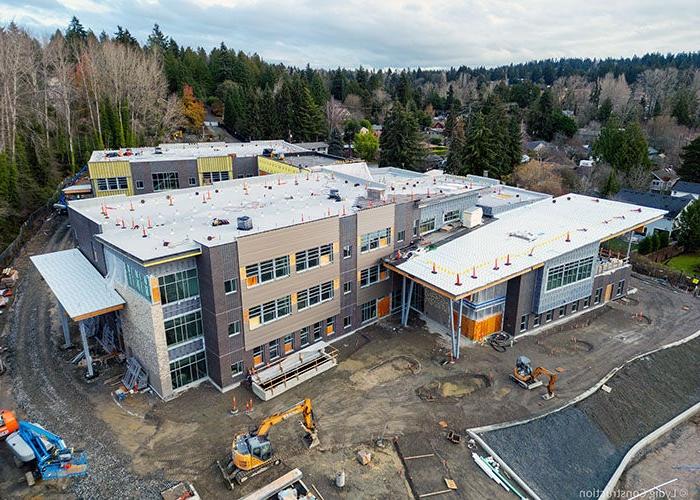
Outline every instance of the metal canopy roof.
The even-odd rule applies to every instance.
[[[666,212],[662,210],[647,208],[614,201],[598,199],[576,194],[571,194],[552,199],[543,200],[527,206],[507,212],[498,219],[434,249],[421,249],[415,252],[406,260],[387,262],[388,267],[423,284],[448,297],[460,298],[543,265],[547,261],[581,247],[617,236],[661,218]]]
[[[72,320],[78,321],[110,312],[123,309],[125,302],[122,298],[78,249],[72,249],[29,257],[65,311]]]

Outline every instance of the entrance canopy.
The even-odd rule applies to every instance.
[[[29,257],[68,316],[75,321],[79,321],[125,308],[125,301],[103,277],[77,248]]]

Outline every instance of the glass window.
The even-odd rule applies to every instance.
[[[289,256],[285,255],[277,258],[246,266],[246,283],[248,288],[270,281],[283,278],[289,276],[290,272],[290,263]]]
[[[564,305],[560,307],[558,313],[558,317],[562,317],[566,315],[566,306]]]
[[[231,365],[231,371],[232,377],[235,377],[243,373],[243,361],[237,361]]]
[[[360,284],[362,288],[366,287],[385,279],[388,277],[383,265],[384,264],[379,264],[366,269],[361,271]]]
[[[272,360],[278,357],[279,357],[279,339],[278,341],[277,339],[270,342],[269,343],[269,359]]]
[[[570,312],[572,313],[577,312],[578,308],[578,302],[575,302],[571,304],[571,307]]]
[[[546,284],[546,290],[548,291],[577,282],[591,277],[594,257],[591,256],[580,260],[552,267],[548,270]]]
[[[451,211],[445,212],[443,216],[443,220],[445,224],[452,222],[459,221],[460,219],[460,212],[458,208],[457,210],[453,210]]]
[[[321,338],[322,326],[322,322],[315,322],[313,326],[313,337],[314,341],[318,340]]]
[[[551,322],[552,320],[553,314],[553,310],[550,310],[545,313],[545,322]]]
[[[197,271],[196,267],[186,271],[182,271],[169,275],[158,277],[161,299],[161,303],[164,304],[174,302],[199,295],[199,289]]]
[[[624,288],[625,280],[621,280],[617,285],[616,294],[617,296],[621,296],[623,294]]]
[[[413,232],[413,236],[417,236],[420,223],[420,220],[416,219],[415,221],[414,219]]]
[[[296,264],[296,271],[300,272],[333,262],[333,247],[331,243],[318,247],[298,252],[295,254]]]
[[[204,184],[208,185],[214,183],[212,182],[217,182],[229,180],[229,171],[218,171],[216,172],[207,172],[203,173],[203,178]]]
[[[367,233],[361,236],[361,253],[365,253],[376,249],[385,247],[391,243],[391,228],[386,228],[373,232]]]
[[[351,327],[352,321],[352,320],[351,316],[348,315],[343,318],[343,325],[344,329]]]
[[[343,292],[344,294],[348,294],[352,292],[352,283],[350,282],[345,282],[343,285]]]
[[[171,346],[185,342],[202,336],[202,331],[201,312],[199,310],[191,313],[164,321],[167,346]]]
[[[179,388],[206,377],[207,375],[205,355],[204,350],[184,358],[170,362],[170,368],[171,380],[173,389]]]
[[[114,177],[110,178],[106,178],[96,179],[97,191],[107,191],[124,190],[128,189],[128,181],[127,177]]]
[[[361,319],[362,323],[370,321],[377,317],[377,303],[376,299],[366,303],[361,306]]]
[[[528,326],[529,315],[527,314],[526,314],[521,317],[520,328],[520,332],[523,332],[527,330]]]
[[[421,234],[422,234],[435,230],[435,217],[433,217],[428,219],[420,221],[419,232]]]
[[[590,301],[590,297],[587,297],[584,299],[583,306],[584,309],[589,307]]]
[[[600,303],[602,298],[602,295],[603,287],[596,289],[594,297],[594,305],[596,305]]]
[[[127,283],[131,288],[150,301],[151,299],[151,294],[149,277],[141,272],[136,266],[128,262],[125,262],[125,271]]]
[[[160,191],[174,189],[178,189],[179,187],[178,172],[163,172],[161,173],[153,173],[152,178],[154,191]]]
[[[297,292],[297,310],[301,311],[305,309],[327,301],[332,299],[334,295],[333,282],[329,281]]]
[[[269,323],[290,314],[291,296],[290,295],[249,308],[249,324],[251,329],[254,329],[261,324]]]
[[[189,186],[195,186],[197,185],[196,178],[194,177],[189,177],[188,182]]]
[[[305,346],[309,345],[309,337],[310,329],[308,326],[303,328],[300,332],[300,343],[301,347],[305,347]]]
[[[536,315],[533,319],[533,328],[539,327],[540,325],[540,315]]]
[[[234,277],[234,279],[230,279],[225,281],[224,284],[225,290],[225,294],[229,294],[236,293],[237,291],[237,281]]]
[[[137,190],[143,190],[144,188],[144,181],[142,180],[136,180],[135,184]]]
[[[397,233],[397,242],[403,242],[405,239],[405,230],[402,230]]]
[[[326,334],[328,335],[332,335],[335,331],[335,318],[333,317],[328,317],[326,321]]]
[[[263,346],[258,346],[253,349],[253,363],[256,367],[260,366],[265,363],[264,362],[264,357]]]
[[[352,245],[347,245],[343,247],[343,257],[344,259],[349,258],[352,256]]]
[[[240,321],[237,320],[233,322],[228,324],[228,336],[231,337],[235,336],[239,334],[240,334]]]

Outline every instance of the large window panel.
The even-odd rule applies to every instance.
[[[159,286],[162,304],[174,302],[199,295],[199,289],[197,271],[196,267],[185,271],[183,271],[168,275],[159,277]]]
[[[546,290],[549,291],[590,278],[592,273],[594,257],[591,256],[580,260],[552,267],[548,271],[546,283]]]
[[[164,321],[167,346],[171,346],[176,345],[202,336],[202,330],[201,311],[196,311],[185,315]]]

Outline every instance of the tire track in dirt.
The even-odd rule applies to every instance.
[[[62,339],[55,300],[28,257],[35,254],[60,250],[73,247],[66,219],[62,217],[46,222],[24,249],[16,264],[22,275],[10,321],[10,341],[14,355],[11,364],[13,383],[13,395],[19,407],[29,419],[38,422],[64,438],[67,443],[84,449],[88,452],[90,471],[88,477],[71,481],[70,488],[78,498],[160,498],[159,493],[167,483],[161,478],[142,478],[131,470],[131,459],[121,452],[121,447],[107,425],[97,417],[89,393],[91,389],[82,378],[82,373],[67,361],[73,354],[68,355],[59,349]]]

